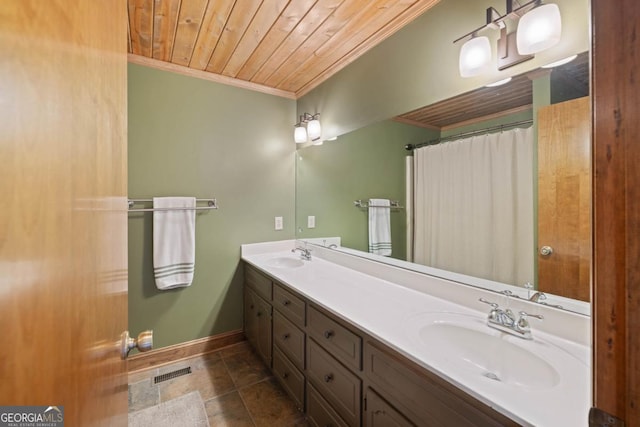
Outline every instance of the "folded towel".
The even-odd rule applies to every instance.
[[[386,199],[369,199],[369,205],[368,212],[369,218],[368,222],[369,234],[369,252],[375,254],[386,256],[392,255],[391,237],[390,216],[390,200]]]
[[[153,212],[153,245],[154,273],[157,288],[161,290],[190,286],[193,280],[195,261],[195,210],[161,210]],[[162,197],[153,199],[153,208],[180,208],[196,206],[196,199],[192,197]]]

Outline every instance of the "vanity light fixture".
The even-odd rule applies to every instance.
[[[455,40],[454,43],[468,39],[461,48],[459,56],[460,76],[465,77],[471,77],[481,74],[486,70],[491,60],[491,48],[487,37],[477,36],[479,32],[489,28],[500,31],[500,36],[497,42],[497,69],[502,70],[533,58],[533,54],[549,48],[557,44],[560,39],[561,27],[561,19],[558,6],[554,4],[542,4],[542,0],[532,0],[514,9],[513,4],[514,0],[506,0],[506,13],[502,16],[494,7],[486,8],[486,24],[474,30]],[[507,19],[517,22],[517,30],[508,32]]]
[[[294,133],[294,139],[296,143],[303,143],[309,140],[313,142],[320,140],[321,134],[321,127],[319,119],[320,113],[317,113],[313,115],[305,112],[300,118],[299,122],[295,124]]]

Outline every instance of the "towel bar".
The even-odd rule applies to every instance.
[[[191,207],[171,208],[133,208],[134,205],[146,202],[152,202],[154,199],[128,199],[129,212],[147,212],[158,211],[181,210],[207,210],[218,209],[217,201],[214,197],[214,199],[196,199],[196,203],[201,202],[206,202],[208,206],[204,206],[189,208]]]
[[[399,201],[390,201],[390,206],[385,206],[369,205],[368,203],[364,202],[361,200],[355,200],[354,203],[355,206],[361,208],[379,208],[400,209],[404,209],[404,207],[399,205]]]

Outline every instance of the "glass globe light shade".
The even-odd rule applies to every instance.
[[[302,126],[296,126],[294,132],[294,139],[296,143],[303,143],[307,141],[307,133],[306,129]]]
[[[533,9],[526,13],[519,21],[517,31],[517,50],[522,55],[528,55],[538,53],[555,45],[560,41],[561,33],[561,17],[559,9],[556,4],[544,4]]]
[[[320,138],[321,134],[321,126],[319,120],[315,119],[310,121],[309,121],[307,125],[307,132],[310,139],[313,140]]]
[[[459,58],[459,69],[461,77],[471,77],[481,74],[487,69],[490,64],[491,58],[491,47],[488,37],[482,36],[480,37],[475,37],[467,41],[461,48]]]

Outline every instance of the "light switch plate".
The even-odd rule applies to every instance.
[[[307,227],[311,229],[311,228],[315,228],[315,216],[308,216]]]
[[[275,218],[275,230],[282,230],[283,228],[283,217],[279,216],[278,216],[276,217]]]

